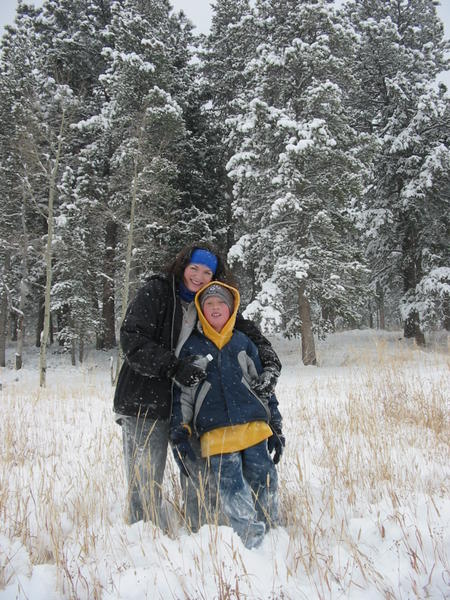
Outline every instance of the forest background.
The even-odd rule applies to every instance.
[[[434,0],[358,0],[335,4],[329,1],[216,0],[209,34],[196,36],[191,22],[166,1],[48,0],[41,7],[20,3],[14,25],[6,26],[1,43],[0,84],[0,364],[4,366],[7,338],[16,343],[16,368],[21,368],[25,330],[45,352],[47,340],[55,341],[76,360],[83,360],[85,345],[94,342],[98,349],[113,349],[124,308],[136,289],[184,244],[196,239],[209,239],[227,254],[239,280],[247,315],[259,321],[265,331],[301,337],[303,363],[315,364],[314,338],[345,327],[403,327],[404,336],[424,345],[427,332],[450,327],[449,223],[450,123],[449,96],[438,76],[449,69],[449,46]],[[45,373],[45,357],[41,351],[41,373]]]

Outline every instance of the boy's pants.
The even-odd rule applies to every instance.
[[[276,525],[278,521],[278,486],[276,469],[267,449],[267,440],[238,452],[210,456],[211,471],[214,476],[219,494],[221,509],[228,519],[230,524],[244,542],[247,547],[257,546],[262,540],[266,528]]]
[[[168,517],[162,510],[161,492],[167,453],[169,430],[169,421],[123,416],[121,420],[125,466],[128,483],[129,496],[128,501],[129,513],[128,517],[131,525],[140,520],[150,520],[164,530],[168,529]]]

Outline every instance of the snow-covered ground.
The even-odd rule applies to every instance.
[[[301,366],[298,341],[273,340],[285,366],[277,389],[288,445],[279,467],[282,525],[269,533],[259,549],[247,550],[229,527],[205,526],[195,535],[177,526],[170,537],[148,522],[127,526],[124,520],[126,489],[122,464],[120,428],[113,422],[108,355],[91,351],[82,367],[71,367],[67,356],[50,355],[46,390],[38,388],[37,354],[27,354],[25,368],[17,373],[9,366],[0,372],[0,599],[192,599],[300,599],[331,598],[372,599],[449,598],[450,497],[448,348],[443,336],[433,348],[424,351],[407,344],[398,333],[357,331],[333,334],[318,346],[320,367]],[[167,500],[176,515],[179,493],[176,470],[170,459],[166,479]]]

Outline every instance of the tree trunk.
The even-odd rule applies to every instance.
[[[23,314],[24,304],[24,295],[25,294],[21,293],[20,304],[20,311],[17,322],[17,339],[15,359],[15,369],[19,371],[22,367],[23,361],[22,362],[23,348],[23,344],[25,333],[24,312]]]
[[[443,324],[444,328],[446,331],[450,331],[450,299],[447,295],[444,299],[443,304]]]
[[[310,305],[308,300],[305,295],[305,286],[303,283],[299,288],[298,296],[299,298],[299,308],[301,323],[302,358],[303,364],[306,365],[316,365],[317,363],[315,349],[315,345],[312,327]]]
[[[47,358],[46,354],[50,325],[50,300],[52,277],[52,249],[54,221],[54,202],[56,191],[56,183],[62,145],[62,136],[64,128],[65,116],[63,111],[62,115],[54,166],[50,173],[47,222],[47,245],[45,254],[46,276],[44,311],[44,321],[41,339],[39,367],[40,377],[40,387],[46,387],[46,378]]]
[[[103,334],[100,341],[102,348],[107,349],[114,348],[117,344],[115,330],[115,288],[114,284],[115,276],[115,256],[117,241],[117,224],[110,220],[106,225],[106,246],[103,269],[102,318],[102,322]]]
[[[18,315],[16,311],[12,310],[10,310],[9,315],[9,324],[10,340],[13,342],[17,342],[17,335],[18,327],[17,323],[18,319]]]
[[[84,336],[82,332],[80,332],[79,345],[79,360],[80,364],[82,364],[84,359]]]
[[[380,284],[377,281],[376,290],[377,311],[378,317],[378,325],[381,330],[385,330],[385,316],[384,295],[384,291]]]
[[[76,366],[76,346],[75,339],[71,339],[70,345],[71,355],[71,364],[72,366]]]
[[[7,326],[8,304],[6,287],[2,287],[2,290],[0,294],[0,366],[5,368],[6,364],[6,348]]]
[[[6,251],[5,255],[4,270],[4,278],[0,290],[0,366],[6,366],[6,341],[8,333],[8,292],[6,274],[10,271],[11,265],[10,256],[10,252]]]
[[[404,338],[414,338],[418,346],[425,346],[425,337],[420,327],[419,318],[417,311],[412,311],[405,320],[404,325]]]
[[[417,250],[417,235],[415,226],[413,222],[409,222],[406,227],[402,250],[403,254],[403,290],[405,294],[411,291],[415,291],[417,285],[420,281],[422,276],[420,259]],[[421,346],[425,346],[425,338],[420,326],[420,321],[419,316],[416,310],[411,310],[404,322],[404,338],[410,338],[414,337],[417,344]]]
[[[39,295],[38,300],[38,317],[36,331],[36,344],[35,342],[36,347],[40,347],[41,343],[41,336],[44,324],[44,308],[45,298]]]
[[[21,271],[22,276],[20,284],[19,314],[17,324],[17,339],[15,361],[15,366],[16,370],[21,370],[23,363],[23,346],[25,335],[25,313],[24,315],[28,286],[28,279],[29,275],[28,264],[28,234],[26,222],[26,194],[24,190],[23,195],[21,215],[22,235],[21,252],[22,256]]]
[[[137,195],[137,188],[138,166],[137,158],[135,158],[134,167],[134,172],[130,208],[130,222],[128,232],[127,249],[126,254],[125,269],[124,284],[122,296],[122,301],[121,322],[123,321],[127,309],[129,293],[129,285],[132,254],[133,244],[135,212]],[[120,350],[119,350],[117,362],[116,375],[113,382],[116,383],[122,362],[122,356]]]
[[[379,308],[379,326],[381,330],[385,330],[386,329],[385,322],[385,315],[384,300],[383,302]]]
[[[130,206],[130,221],[128,233],[126,256],[125,265],[124,284],[122,298],[122,310],[121,317],[123,322],[128,304],[130,274],[131,268],[132,252],[134,240],[134,226],[137,191],[137,159],[135,159],[134,170],[134,174],[132,190]]]

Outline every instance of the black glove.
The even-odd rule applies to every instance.
[[[188,477],[190,476],[185,463],[187,458],[194,462],[196,461],[196,456],[188,440],[190,436],[188,429],[182,425],[177,427],[170,432],[170,436],[173,446],[173,452],[174,458],[182,474]]]
[[[281,425],[270,424],[273,432],[272,436],[269,437],[267,441],[268,451],[270,455],[274,450],[273,460],[274,464],[278,464],[284,449],[285,445],[285,438],[282,432]]]
[[[252,384],[252,389],[258,396],[263,397],[267,397],[271,396],[274,392],[277,381],[279,376],[279,372],[272,368],[268,367],[262,371],[261,375]]]
[[[198,384],[206,378],[206,374],[205,370],[193,364],[198,358],[198,356],[188,356],[177,361],[175,368],[169,373],[169,377],[172,377],[176,383],[182,386],[190,387]]]

